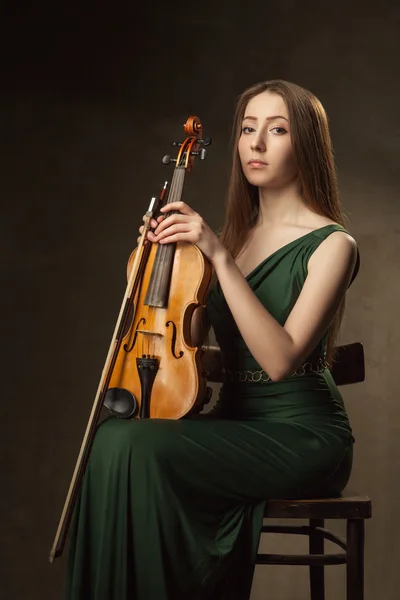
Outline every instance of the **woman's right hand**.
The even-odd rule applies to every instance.
[[[161,214],[157,219],[157,220],[153,218],[151,219],[149,224],[152,229],[156,228],[158,224],[162,222],[163,221],[165,217]],[[146,244],[148,240],[150,241],[154,241],[155,236],[153,234],[150,230],[148,230],[146,236],[144,244],[145,243]],[[138,244],[141,236],[143,232],[144,226],[143,224],[139,229],[139,233],[141,234],[137,239]],[[146,215],[143,216],[143,221],[147,220],[146,219]]]

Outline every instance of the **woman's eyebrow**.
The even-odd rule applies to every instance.
[[[288,122],[289,122],[287,118],[281,115],[276,115],[265,118],[267,121],[279,118],[286,120]],[[251,116],[246,116],[242,118],[244,119],[243,120],[249,119],[250,120],[256,121],[258,120],[257,117]]]

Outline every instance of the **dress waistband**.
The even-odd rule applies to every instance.
[[[258,370],[254,371],[248,370],[237,370],[223,369],[224,375],[226,381],[233,381],[243,383],[247,382],[254,383],[265,383],[269,381],[272,381],[269,375],[263,370]],[[323,358],[319,358],[316,362],[307,362],[302,365],[292,374],[287,377],[300,376],[312,373],[319,374],[331,367]]]

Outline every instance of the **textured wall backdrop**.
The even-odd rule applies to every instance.
[[[342,389],[356,439],[352,487],[373,497],[373,518],[366,527],[366,600],[396,600],[400,583],[399,557],[400,499],[399,462],[400,412],[398,390],[400,326],[398,317],[400,236],[399,182],[399,10],[397,2],[266,2],[147,3],[127,14],[111,3],[84,12],[82,5],[17,6],[3,21],[5,28],[1,84],[2,168],[1,270],[3,314],[3,388],[2,435],[4,477],[2,507],[3,574],[1,585],[5,600],[61,600],[67,554],[50,566],[47,559],[125,287],[126,258],[136,244],[137,230],[150,197],[158,192],[170,170],[160,163],[172,140],[182,137],[182,125],[189,114],[198,114],[213,141],[207,161],[197,164],[187,181],[184,198],[215,228],[220,227],[230,160],[229,136],[235,98],[246,86],[264,79],[284,78],[309,88],[321,99],[329,114],[344,204],[361,253],[361,271],[349,294],[341,342],[362,341],[366,351],[367,381]],[[293,567],[257,567],[251,600],[304,600],[308,597],[307,570]],[[327,600],[344,598],[344,568],[328,568]],[[271,551],[302,548],[298,539],[281,542],[275,536],[264,542]]]

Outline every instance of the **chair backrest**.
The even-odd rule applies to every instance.
[[[333,379],[338,386],[361,382],[365,380],[365,366],[364,349],[360,342],[335,347],[335,357],[331,371]],[[203,364],[206,374],[207,380],[211,382],[223,382],[224,376],[220,350],[219,346],[204,346]]]
[[[334,379],[337,386],[361,382],[365,380],[365,361],[363,345],[359,342],[336,347],[335,350],[335,356],[331,371],[333,379]]]

